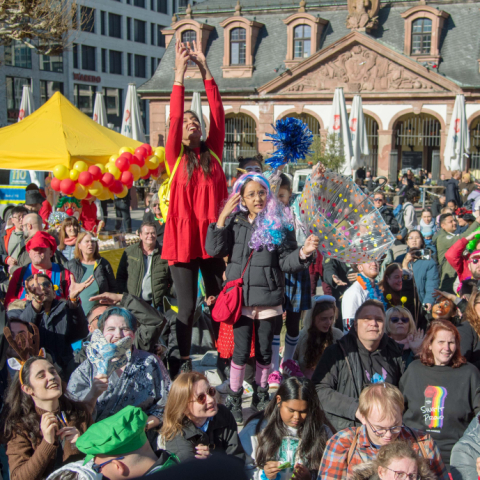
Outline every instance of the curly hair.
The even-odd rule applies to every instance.
[[[419,357],[422,363],[427,366],[435,366],[435,360],[432,352],[429,348],[435,339],[436,335],[443,330],[447,331],[453,334],[455,338],[456,349],[449,365],[453,368],[458,368],[467,363],[465,357],[461,355],[460,335],[457,329],[450,321],[442,320],[434,320],[431,324],[423,341],[421,347]]]
[[[480,293],[475,286],[469,299],[465,314],[466,319],[470,324],[478,335],[480,335],[480,317],[477,313],[475,307],[476,304],[480,304]]]
[[[24,392],[21,387],[21,383],[19,377],[19,372],[15,376],[7,390],[5,397],[5,405],[0,422],[3,425],[2,432],[3,441],[8,442],[15,436],[16,432],[21,431],[28,435],[33,444],[40,443],[42,438],[38,416],[35,409],[35,404],[31,396]],[[82,425],[87,424],[91,421],[91,417],[86,407],[83,403],[71,400],[63,392],[59,399],[60,410],[65,412],[67,419],[71,422],[84,434]],[[26,361],[21,372],[24,385],[31,387],[30,378],[30,370],[33,363],[39,360],[46,360],[42,357],[31,357]],[[62,385],[62,391],[65,392],[65,385]]]

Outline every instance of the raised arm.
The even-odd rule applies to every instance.
[[[208,138],[206,142],[209,148],[217,155],[220,160],[222,159],[225,135],[225,117],[224,110],[219,90],[208,67],[204,53],[197,48],[197,44],[194,40],[192,49],[188,43],[188,49],[190,54],[190,58],[199,68],[203,78],[207,97],[210,109],[210,128]]]
[[[183,118],[184,110],[184,77],[188,62],[190,57],[186,48],[183,44],[177,41],[175,45],[176,58],[175,63],[175,78],[170,101],[170,126],[166,144],[166,157],[170,171],[172,171],[180,152],[182,141]]]

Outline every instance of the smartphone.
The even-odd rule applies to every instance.
[[[283,469],[291,468],[292,467],[291,463],[287,461],[288,462],[285,462],[279,465],[278,468],[282,470]]]

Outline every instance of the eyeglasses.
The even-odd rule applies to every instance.
[[[216,391],[215,387],[210,386],[212,387],[209,387],[206,393],[202,393],[198,395],[196,399],[189,402],[189,403],[193,403],[196,402],[202,405],[204,405],[205,404],[207,399],[207,395],[213,398],[214,398],[217,392]]]
[[[15,219],[20,221],[23,220],[24,216],[25,215],[21,215],[19,216],[13,216],[10,218]]]
[[[387,427],[383,427],[376,429],[372,426],[370,422],[367,420],[367,422],[370,427],[374,433],[376,435],[380,438],[382,438],[389,432],[393,435],[400,433],[404,426],[403,422],[401,426]]]
[[[470,260],[469,259],[469,263],[474,263],[472,264],[477,265],[480,261],[480,259],[479,258],[475,258]]]
[[[159,203],[153,203],[155,204],[151,204],[152,208],[160,206],[159,205]]]
[[[266,197],[267,196],[267,192],[263,190],[256,193],[253,192],[243,197],[249,200],[252,200],[258,196],[261,199]]]
[[[400,471],[396,471],[391,469],[387,467],[382,467],[395,473],[395,480],[416,480],[419,478],[418,474],[413,474],[415,473],[410,474]]]
[[[100,473],[102,468],[106,465],[116,460],[122,460],[126,457],[122,456],[107,461],[101,464],[94,464],[92,465],[92,469],[98,474]]]
[[[398,323],[399,321],[405,324],[409,322],[409,318],[407,317],[391,317],[390,320],[393,323]]]

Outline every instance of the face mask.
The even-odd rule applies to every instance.
[[[91,341],[88,344],[86,350],[86,354],[89,361],[96,366],[99,374],[103,374],[109,376],[117,369],[121,368],[127,364],[131,357],[132,337],[124,337],[116,343],[111,344],[106,340],[101,331],[97,329],[93,332]]]

